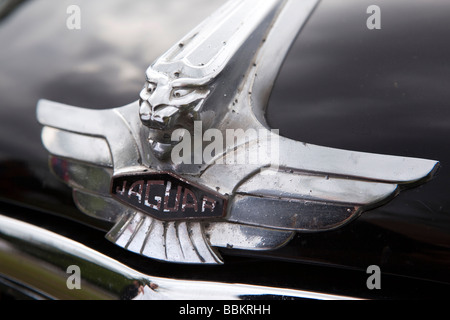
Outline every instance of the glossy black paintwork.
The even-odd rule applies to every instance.
[[[269,253],[224,250],[227,265],[219,267],[185,267],[182,271],[175,265],[157,263],[113,246],[103,239],[104,232],[86,229],[81,237],[78,224],[44,213],[49,212],[106,230],[111,226],[87,217],[74,207],[70,189],[49,174],[47,154],[40,141],[40,127],[35,118],[36,102],[42,98],[84,107],[109,108],[126,104],[137,99],[144,80],[144,72],[149,64],[223,1],[165,2],[154,4],[144,1],[78,1],[82,9],[82,30],[70,32],[65,26],[67,2],[27,1],[0,22],[0,187],[1,211],[72,237],[102,250],[138,269],[158,275],[271,284],[285,286],[301,284],[311,289],[369,295],[365,286],[365,269],[372,264],[380,265],[383,272],[450,283],[450,168],[450,153],[447,146],[450,136],[450,21],[450,2],[444,0],[424,1],[377,1],[382,10],[382,30],[366,29],[367,8],[373,1],[322,1],[294,45],[277,82],[267,112],[267,120],[272,127],[280,129],[281,134],[305,142],[346,149],[440,160],[442,166],[436,178],[422,186],[403,192],[387,205],[366,213],[347,226],[327,233],[297,235],[287,246]],[[382,297],[408,292],[415,297],[420,297],[420,287],[436,291],[421,282],[389,282],[395,289],[389,293],[377,293]],[[238,258],[229,255],[246,255],[254,258]],[[345,285],[359,288],[356,293]],[[299,276],[299,270],[310,277]]]
[[[381,30],[369,30],[366,26],[366,9],[373,1],[322,2],[297,39],[276,83],[267,112],[268,123],[275,128],[279,128],[282,135],[305,142],[344,149],[438,160],[442,166],[433,180],[416,188],[404,191],[388,204],[366,213],[357,220],[344,228],[327,233],[312,235],[299,235],[292,245],[282,250],[287,258],[302,256],[311,261],[346,265],[349,260],[353,266],[380,265],[383,271],[450,281],[450,151],[448,147],[450,140],[450,44],[448,40],[450,36],[450,2],[444,0],[428,1],[376,1],[381,10]]]
[[[159,56],[224,2],[223,0],[205,1],[197,0],[192,2],[135,0],[130,2],[104,0],[76,2],[81,10],[81,30],[69,30],[66,26],[67,8],[71,3],[64,1],[51,2],[43,0],[24,1],[0,21],[0,41],[2,48],[0,52],[0,198],[49,211],[63,212],[73,218],[107,230],[108,226],[103,223],[82,215],[73,205],[70,189],[49,174],[48,165],[48,155],[40,140],[41,128],[36,119],[36,105],[38,100],[43,98],[68,104],[90,108],[109,108],[122,106],[138,99],[145,80],[145,69]]]

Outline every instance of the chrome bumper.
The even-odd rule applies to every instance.
[[[270,296],[271,298],[280,299],[298,298],[307,299],[353,299],[348,297],[299,290],[231,283],[225,283],[162,278],[141,273],[82,244],[60,235],[22,221],[0,215],[0,276],[9,283],[13,283],[24,291],[36,293],[33,298],[39,297],[51,299],[129,299],[168,300],[237,300]],[[79,268],[79,289],[73,287],[72,282],[77,275],[70,266],[75,266]]]

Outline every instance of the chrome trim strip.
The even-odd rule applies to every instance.
[[[238,300],[250,296],[255,297],[268,295],[283,298],[301,298],[327,300],[356,299],[343,296],[324,294],[315,292],[253,285],[183,280],[155,277],[136,271],[117,261],[106,256],[101,253],[73,240],[25,222],[0,215],[0,273],[6,278],[23,284],[50,297],[57,299],[120,299],[124,288],[135,285],[141,286],[139,294],[133,299],[172,300]],[[66,281],[70,275],[66,272],[68,265],[79,265],[81,270],[81,290],[71,290],[67,288]]]

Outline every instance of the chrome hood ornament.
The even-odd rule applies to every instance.
[[[317,0],[242,0],[231,0],[151,65],[146,73],[147,80],[139,100],[123,107],[105,110],[89,110],[43,100],[38,102],[37,117],[43,127],[42,140],[50,155],[51,170],[72,188],[76,205],[86,214],[115,223],[106,238],[131,251],[160,260],[184,263],[223,263],[217,248],[223,247],[251,250],[271,250],[286,244],[296,232],[309,232],[330,230],[346,224],[366,210],[382,204],[396,195],[401,188],[427,181],[433,176],[439,164],[435,161],[341,150],[307,144],[282,137],[268,128],[264,119],[264,110],[275,78],[291,43],[317,4]],[[228,130],[252,130],[259,134],[229,141],[222,148],[210,145],[212,135],[205,136],[210,129],[218,136],[227,136]],[[240,163],[235,159],[257,154],[262,155],[256,162]],[[200,134],[203,139],[191,141],[190,135]],[[192,154],[186,154],[186,145],[193,149]]]

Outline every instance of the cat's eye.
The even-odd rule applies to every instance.
[[[156,88],[156,84],[152,82],[147,82],[146,84],[146,88],[148,93],[153,93]]]
[[[177,88],[172,91],[172,96],[175,98],[180,98],[185,96],[193,92],[194,90],[195,89],[187,88]]]

